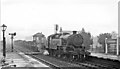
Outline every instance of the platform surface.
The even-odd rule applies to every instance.
[[[99,53],[91,52],[91,56],[97,56],[97,57],[109,59],[116,60],[120,61],[120,55],[116,56],[118,55],[105,54],[106,53]]]
[[[21,52],[7,52],[6,55],[6,59],[5,57],[6,63],[7,63],[9,64],[5,66],[1,66],[4,64],[1,62],[3,58],[2,54],[3,55],[2,51],[1,53],[0,51],[0,68],[5,67],[9,67],[13,65],[16,65],[16,67],[50,67],[46,65],[41,62],[40,62],[35,59],[28,56]]]

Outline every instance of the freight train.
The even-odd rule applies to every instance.
[[[48,36],[47,42],[48,48],[45,48],[48,50],[49,54],[50,55],[59,57],[64,58],[71,60],[78,60],[83,61],[81,60],[87,59],[90,54],[91,53],[84,49],[86,48],[83,46],[83,42],[84,40],[81,34],[77,34],[77,31],[73,31],[73,34],[69,33],[58,33]]]

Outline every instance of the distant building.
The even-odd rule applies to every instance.
[[[98,37],[93,37],[93,48],[100,47],[101,47],[101,45],[98,41]]]
[[[38,49],[42,54],[44,50],[41,48],[46,47],[47,47],[47,41],[45,35],[44,35],[41,33],[37,33],[33,35],[33,38],[34,46],[37,46]]]
[[[45,37],[46,36],[41,33],[37,33],[33,35],[33,41],[38,42],[43,38],[41,37]]]
[[[96,48],[98,44],[98,38],[97,37],[93,37],[93,48]]]

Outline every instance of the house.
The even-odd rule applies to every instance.
[[[42,34],[42,31],[41,33],[37,33],[33,35],[33,40],[34,42],[38,42],[44,37],[46,36]]]
[[[44,35],[41,33],[37,33],[33,35],[33,38],[34,46],[37,46],[38,50],[42,53],[43,53],[43,49],[41,48],[46,47],[47,47],[47,41],[45,35]]]

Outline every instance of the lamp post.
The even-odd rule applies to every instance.
[[[16,36],[16,32],[14,33],[9,33],[10,36],[11,34],[11,50],[13,53],[13,36]]]
[[[6,46],[5,35],[5,31],[7,27],[4,23],[1,27],[2,27],[3,35],[3,53],[4,59],[6,56]]]

